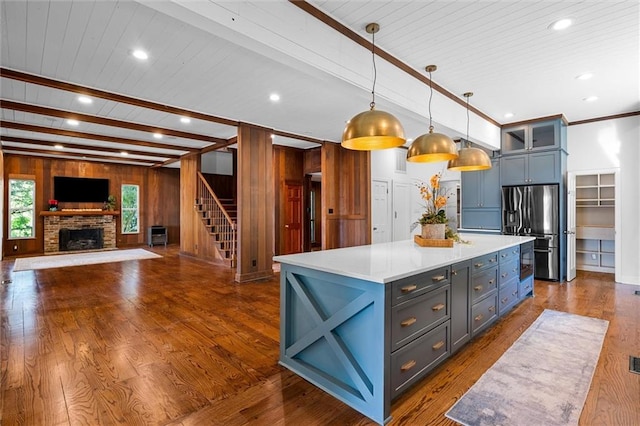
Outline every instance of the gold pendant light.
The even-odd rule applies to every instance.
[[[375,86],[377,74],[375,63],[375,35],[379,30],[379,24],[375,23],[371,23],[366,26],[367,33],[372,34],[372,53],[374,74],[374,78],[372,92],[372,101],[370,104],[370,110],[356,115],[348,122],[344,130],[341,145],[346,148],[354,150],[377,150],[398,147],[403,145],[406,141],[404,134],[404,130],[398,119],[391,114],[383,111],[375,110]]]
[[[433,65],[429,65],[425,69],[429,74],[430,97],[429,98],[429,133],[417,137],[413,142],[407,152],[407,161],[412,162],[438,162],[450,160],[457,158],[458,154],[455,143],[450,137],[440,133],[434,133],[433,130],[431,111],[431,102],[433,93],[431,79],[431,73],[437,70],[437,66]]]
[[[451,170],[464,172],[471,171],[476,171],[490,169],[492,166],[491,161],[486,152],[480,149],[469,146],[469,98],[474,95],[471,91],[463,94],[467,100],[467,135],[466,142],[467,146],[460,149],[458,158],[448,162],[448,169]]]

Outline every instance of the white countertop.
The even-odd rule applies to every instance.
[[[408,240],[321,251],[287,255],[275,256],[273,260],[286,264],[303,267],[384,284],[396,280],[469,259],[534,240],[536,237],[496,235],[468,234],[459,234],[461,239],[470,242],[470,244],[455,243],[453,248],[420,247],[412,240]]]

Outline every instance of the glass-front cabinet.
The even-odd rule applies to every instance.
[[[533,151],[534,150],[562,148],[559,144],[560,139],[560,128],[558,120],[504,128],[502,134],[502,154]]]

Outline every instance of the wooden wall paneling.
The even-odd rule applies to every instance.
[[[161,225],[167,227],[168,241],[169,244],[178,244],[180,241],[180,213],[179,202],[175,202],[180,200],[180,170],[168,168],[157,168],[149,170],[147,183],[146,200],[146,205],[147,209],[145,217],[145,241],[147,241],[147,228],[154,225]]]
[[[120,220],[117,221],[117,246],[122,247],[146,244],[146,226],[170,219],[174,229],[174,241],[178,242],[179,212],[179,172],[168,169],[153,169],[145,167],[119,164],[104,164],[86,161],[78,161],[7,154],[3,158],[4,179],[13,174],[35,175],[36,181],[36,215],[48,208],[48,200],[54,198],[53,176],[67,176],[109,179],[109,192],[118,198],[117,209],[121,206],[121,185],[125,183],[140,185],[140,232],[136,234],[122,235],[121,231]],[[2,248],[5,256],[42,254],[44,250],[43,217],[36,216],[36,239],[4,240]],[[60,208],[102,208],[102,203],[67,203],[60,204]],[[4,230],[8,229],[8,216],[5,212],[2,222]],[[3,200],[7,204],[8,188],[4,187]],[[157,174],[163,178],[150,179],[149,174]],[[154,201],[162,195],[163,202]],[[13,250],[14,245],[18,245],[18,250]]]
[[[216,194],[220,199],[235,199],[236,188],[237,184],[235,175],[206,174],[202,173],[208,183]]]
[[[336,144],[324,143],[322,154],[322,191],[323,225],[322,248],[327,249],[367,244],[371,242],[370,231],[370,174],[370,152],[347,150]]]
[[[199,235],[198,231],[203,227],[195,209],[195,203],[197,192],[197,173],[200,169],[201,163],[199,154],[188,154],[181,157],[180,170],[180,252],[198,257]]]
[[[237,159],[238,181],[238,259],[235,280],[241,282],[271,277],[273,275],[272,262],[274,243],[274,214],[275,204],[274,199],[273,152],[271,136],[272,130],[242,123],[238,128],[238,155]]]
[[[309,174],[314,173],[321,172],[322,162],[322,148],[320,147],[308,149],[304,151],[304,174]]]

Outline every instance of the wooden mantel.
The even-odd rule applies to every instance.
[[[95,210],[59,210],[57,211],[41,211],[39,216],[119,216],[121,211]]]

